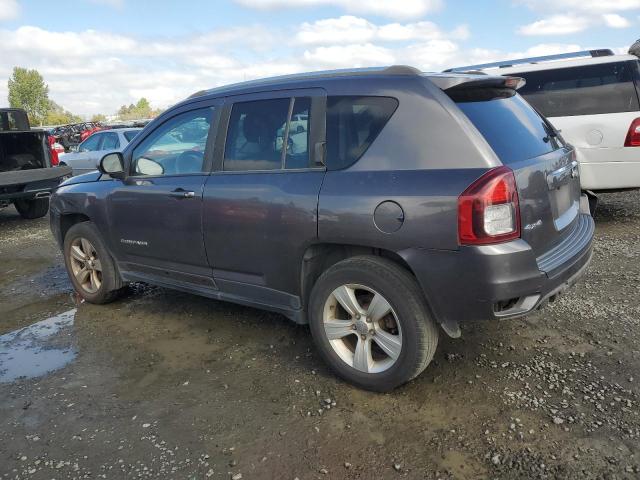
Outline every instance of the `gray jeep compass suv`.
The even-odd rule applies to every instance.
[[[581,196],[575,152],[548,123],[515,92],[521,79],[467,74],[423,74],[411,67],[398,67],[313,73],[251,82],[200,92],[155,118],[122,152],[104,156],[99,171],[69,179],[51,199],[51,228],[64,253],[67,270],[78,293],[92,304],[110,302],[127,282],[144,282],[279,312],[299,323],[308,323],[320,354],[339,375],[362,388],[387,391],[419,375],[434,357],[440,326],[449,336],[459,337],[461,322],[521,316],[551,300],[580,277],[590,261],[594,223]]]

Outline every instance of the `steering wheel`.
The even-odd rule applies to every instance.
[[[180,154],[176,160],[176,172],[180,174],[183,173],[197,173],[202,171],[204,153],[193,150],[189,150]]]

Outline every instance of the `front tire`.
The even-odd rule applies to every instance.
[[[117,296],[122,285],[113,259],[106,248],[98,231],[94,224],[90,222],[82,222],[72,226],[65,235],[63,250],[66,268],[75,290],[87,302],[97,304],[104,304],[113,301]]]
[[[424,297],[417,283],[411,274],[393,262],[379,257],[361,256],[341,261],[322,274],[312,289],[309,307],[310,327],[313,338],[323,358],[340,377],[364,389],[383,392],[391,390],[419,375],[427,366],[434,356],[438,340],[438,327],[429,315]]]
[[[49,198],[40,198],[38,199],[34,199],[24,200],[26,199],[15,200],[14,204],[16,209],[23,219],[35,219],[43,217],[48,213],[49,207]]]

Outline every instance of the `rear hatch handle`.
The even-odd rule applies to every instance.
[[[547,175],[547,182],[549,190],[553,190],[562,186],[566,184],[570,179],[575,178],[579,175],[578,167],[578,163],[575,159],[572,162],[552,172]]]

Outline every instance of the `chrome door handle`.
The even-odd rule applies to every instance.
[[[186,191],[182,189],[176,189],[176,190],[169,192],[169,196],[180,199],[185,199],[194,198],[195,196],[195,192],[193,191]]]

